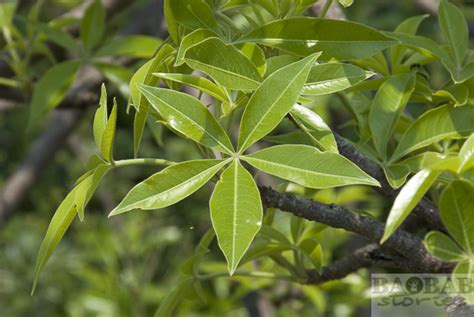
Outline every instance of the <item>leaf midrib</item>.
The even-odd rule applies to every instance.
[[[341,177],[339,178],[344,178],[352,180],[356,180],[364,182],[366,184],[372,184],[374,183],[369,180],[366,181],[360,178],[356,178],[351,176],[340,175],[334,174],[326,174],[309,170],[307,170],[288,165],[283,164],[257,158],[253,157],[245,156],[243,156],[243,159],[250,163],[248,159],[253,160],[275,165],[279,167],[283,167],[287,169],[304,172],[306,173],[315,174],[315,176],[320,176],[336,178]]]
[[[239,150],[240,154],[242,152],[249,146],[248,141],[254,134],[257,129],[262,125],[262,123],[274,107],[277,102],[279,102],[282,97],[290,88],[296,80],[299,75],[305,70],[306,66],[306,64],[291,80],[284,90],[280,93],[271,106],[266,110],[264,114],[248,135],[244,142],[243,142],[241,147]],[[291,110],[291,107],[288,109]],[[248,108],[247,106],[246,111]]]
[[[185,57],[186,60],[191,61],[200,65],[201,66],[205,66],[210,68],[216,70],[226,73],[228,75],[240,78],[240,79],[245,80],[257,85],[257,87],[260,83],[261,82],[252,79],[241,74],[237,73],[221,68],[217,67],[213,65],[204,63],[191,58],[187,58]]]
[[[186,118],[196,127],[201,131],[202,131],[212,139],[220,146],[224,149],[225,149],[227,153],[231,153],[234,152],[230,149],[219,140],[217,139],[205,129],[191,118],[184,114],[184,113],[173,107],[162,99],[154,95],[152,97],[156,98],[170,109],[176,112]],[[231,143],[229,138],[229,140],[228,139],[230,145]],[[218,126],[220,126],[218,122],[217,121]],[[225,133],[223,129],[221,130]],[[204,110],[208,111],[207,109]]]
[[[129,205],[128,206],[127,210],[135,209],[137,204],[140,204],[144,202],[152,197],[156,197],[167,193],[172,191],[186,183],[192,182],[197,178],[198,178],[203,174],[214,168],[217,168],[217,166],[222,165],[227,162],[224,161],[212,166],[205,170],[179,183],[172,187],[154,195],[148,197],[140,200]],[[116,212],[120,212],[125,208],[120,208],[122,209],[117,209]],[[141,184],[137,185],[138,186]]]

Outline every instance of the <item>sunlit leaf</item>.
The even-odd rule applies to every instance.
[[[428,251],[433,255],[438,258],[442,259],[446,261],[458,262],[466,259],[466,256],[457,244],[448,236],[438,231],[430,231],[425,237],[425,245]]]
[[[113,216],[135,209],[150,210],[163,208],[178,202],[195,192],[211,179],[227,162],[220,160],[194,160],[172,165],[155,174],[133,187],[117,207],[112,210],[109,216]]]
[[[243,168],[239,161],[234,160],[230,166],[223,172],[220,179],[215,188],[210,200],[211,218],[214,229],[216,233],[219,246],[226,258],[230,275],[233,275],[238,267],[239,263],[262,225],[263,211],[259,191],[251,174]]]
[[[172,128],[189,138],[208,147],[217,149],[224,152],[233,153],[233,146],[227,134],[220,125],[208,109],[197,99],[187,94],[172,90],[146,86],[141,86],[141,91],[151,104],[154,109],[165,119]]]
[[[412,177],[405,185],[398,194],[390,211],[386,224],[384,234],[381,240],[381,243],[385,242],[402,223],[430,188],[440,173],[427,169],[423,169]]]
[[[246,107],[241,121],[239,139],[239,151],[242,152],[274,129],[288,112],[295,103],[306,80],[311,67],[314,63],[317,56],[313,55],[284,67],[270,75],[253,94]]]
[[[314,188],[327,188],[353,184],[361,184],[379,186],[379,183],[346,158],[338,154],[329,152],[322,152],[313,147],[302,145],[280,145],[261,150],[241,158],[256,168],[265,172],[307,187]]]

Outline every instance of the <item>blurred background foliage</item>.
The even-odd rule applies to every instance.
[[[46,317],[73,316],[151,316],[160,302],[178,284],[180,268],[192,254],[200,239],[210,227],[208,208],[209,188],[204,188],[181,203],[157,212],[135,212],[111,219],[106,216],[132,186],[154,172],[155,168],[131,167],[115,170],[108,176],[87,208],[87,215],[84,222],[75,221],[42,274],[40,287],[34,296],[29,295],[33,278],[34,263],[38,248],[53,212],[85,168],[87,158],[96,151],[92,136],[92,119],[95,107],[91,106],[85,113],[79,127],[46,168],[13,217],[0,228],[0,317],[30,316]],[[256,297],[264,297],[277,317],[304,316],[367,316],[370,301],[367,295],[367,271],[360,274],[353,274],[344,279],[319,286],[294,285],[285,281],[258,280],[242,277],[210,279],[202,282],[198,291],[189,290],[179,306],[178,316],[250,316],[249,303]],[[27,113],[26,108],[0,114],[0,188],[18,166],[41,127],[35,127],[32,132],[25,133]],[[349,20],[360,22],[384,30],[392,30],[407,17],[431,12],[413,0],[355,0],[353,5],[343,11]],[[107,20],[107,37],[113,37],[119,29],[121,33],[138,32],[163,37],[164,28],[161,18],[161,0],[138,0],[129,8]],[[386,204],[366,188],[354,186],[338,190],[305,191],[295,185],[289,190],[328,203],[335,202],[376,215]],[[141,150],[142,157],[159,157],[180,161],[199,157],[198,153],[184,140],[164,131],[151,132],[146,129]],[[317,236],[324,249],[324,264],[333,258],[347,253],[359,243],[352,235],[337,229],[319,230]],[[126,114],[125,107],[120,107],[115,156],[124,158],[133,156],[133,117]],[[25,66],[23,94],[31,93],[31,84],[54,62],[46,55],[34,54]],[[46,0],[38,14],[38,21],[47,22],[81,5],[83,1],[65,0]],[[328,108],[329,99],[322,97],[313,106],[331,124],[342,123],[336,99]],[[20,1],[13,23],[27,38],[26,18],[38,1]],[[204,268],[210,272],[226,271],[223,259],[214,242]],[[438,40],[442,37],[434,17],[423,23],[419,33]],[[146,13],[156,15],[151,28],[136,30],[128,26]],[[457,1],[470,23],[474,23],[474,1]],[[275,221],[282,231],[289,232],[290,215],[278,213]],[[120,106],[128,102],[116,85],[108,85],[109,95],[117,95]],[[433,69],[434,82],[442,83],[447,75],[440,69]],[[77,27],[80,19],[63,22]],[[131,63],[127,70],[132,71],[140,64]],[[7,50],[5,46],[0,53],[3,60]],[[0,37],[0,48],[5,45],[4,39]],[[343,243],[352,238],[354,243]]]

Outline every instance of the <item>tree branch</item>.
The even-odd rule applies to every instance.
[[[286,193],[280,193],[270,188],[264,187],[260,187],[263,204],[267,207],[273,207],[293,214],[296,216],[328,225],[335,228],[339,228],[362,235],[374,242],[378,243],[383,236],[384,228],[384,224],[377,220],[351,211],[343,207],[332,204],[324,204],[302,197]],[[384,243],[384,247],[388,247],[408,259],[407,268],[413,272],[449,272],[454,268],[452,264],[437,259],[430,255],[424,247],[422,239],[403,230],[399,229]]]
[[[342,137],[335,133],[334,133],[340,154],[344,156],[360,167],[364,171],[371,176],[379,181],[382,187],[375,189],[380,193],[385,196],[390,198],[394,198],[398,195],[399,191],[392,188],[387,181],[383,171],[377,164],[373,162],[366,156],[360,152],[352,145]],[[413,212],[424,220],[434,229],[445,231],[445,228],[440,216],[439,211],[433,203],[425,197],[424,197],[414,209]]]

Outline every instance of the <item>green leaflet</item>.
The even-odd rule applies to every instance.
[[[415,88],[415,78],[413,73],[406,73],[404,74],[394,75],[384,82],[378,91],[372,103],[369,116],[369,124],[375,147],[381,158],[385,161],[387,157],[387,147],[388,143],[402,111],[409,100],[411,95]]]
[[[459,153],[460,163],[459,170],[458,168],[458,173],[460,174],[468,170],[473,167],[474,167],[474,134],[470,134],[472,135],[466,140],[461,149]]]
[[[456,262],[462,261],[466,259],[466,256],[457,244],[448,236],[438,231],[430,231],[425,237],[425,245],[428,251],[434,256],[447,261]]]
[[[68,61],[57,64],[50,68],[36,84],[32,96],[31,107],[28,125],[30,127],[39,120],[42,115],[59,105],[59,104],[65,96],[75,79],[80,65],[80,61],[72,60],[73,61]]]
[[[338,153],[337,143],[331,130],[328,125],[324,122],[322,118],[314,112],[306,107],[295,104],[292,108],[290,112],[291,115],[301,130],[305,132],[321,150],[327,150],[333,152]]]
[[[182,27],[191,29],[192,30],[200,28],[211,29],[215,29],[217,25],[212,9],[206,1],[202,0],[164,0],[164,14],[168,31],[175,43],[179,43],[182,33]]]
[[[451,75],[452,78],[455,83],[462,83],[473,76],[473,72],[474,64],[468,64],[463,67],[457,66],[453,61],[449,53],[444,50],[442,46],[430,39],[422,36],[415,36],[407,34],[391,32],[384,32],[384,34],[401,42],[405,46],[430,58],[437,59],[441,62]]]
[[[175,66],[180,66],[185,63],[184,58],[187,50],[191,47],[209,38],[213,37],[217,37],[217,34],[210,30],[206,29],[198,29],[188,34],[182,39],[180,44],[178,48],[178,51],[176,55]]]
[[[213,78],[216,82],[229,89],[234,90],[253,90],[258,87],[262,79],[257,67],[246,57],[241,52],[231,45],[226,44],[218,38],[212,37],[201,42],[189,48],[185,54],[185,62],[192,68],[204,72]]]
[[[302,88],[306,80],[310,70],[318,55],[312,55],[300,61],[293,63],[278,70],[268,77],[252,95],[246,107],[242,117],[239,136],[239,152],[242,153],[250,146],[272,131],[289,111],[296,102]]]
[[[104,8],[100,0],[95,0],[87,9],[82,20],[80,27],[80,36],[87,49],[91,50],[92,49],[97,46],[102,39],[105,31],[105,17],[106,13]]]
[[[328,63],[322,64],[314,65],[309,73],[308,78],[303,88],[302,93],[304,95],[323,95],[341,91],[355,85],[373,75],[373,73],[364,70],[356,66],[350,64],[336,63]]]
[[[454,104],[454,106],[461,106],[465,105],[468,101],[469,95],[469,90],[466,86],[462,85],[451,85],[435,92],[433,96],[434,103],[439,103],[448,102]]]
[[[426,15],[422,15],[411,17],[403,21],[395,30],[396,33],[403,33],[411,35],[416,35],[419,25],[430,15],[424,14]],[[407,49],[400,45],[395,45],[391,50],[391,58],[392,64],[395,68],[402,63],[404,58],[406,54]]]
[[[125,197],[113,211],[108,216],[113,216],[135,209],[150,210],[163,208],[176,203],[195,192],[211,179],[228,161],[219,160],[195,160],[174,164],[151,176],[131,189]]]
[[[200,90],[221,101],[225,101],[229,99],[226,92],[218,86],[206,78],[197,76],[184,74],[174,73],[153,73],[153,75],[159,78],[172,81],[191,86]]]
[[[81,221],[83,221],[84,217],[84,209],[87,204],[90,200],[105,175],[111,170],[112,166],[104,164],[100,164],[93,170],[91,175],[88,176],[76,185],[74,201],[76,210]]]
[[[266,72],[266,66],[265,53],[257,44],[249,42],[247,43],[241,43],[236,45],[236,46],[245,57],[246,57],[254,64],[258,71],[261,76],[263,76]]]
[[[113,102],[114,102],[112,110],[110,115],[108,119],[102,135],[100,148],[102,155],[105,160],[109,162],[113,162],[113,145],[115,137],[116,126],[117,116],[117,105],[115,97]]]
[[[219,246],[224,254],[228,264],[228,270],[231,275],[236,271],[239,263],[262,225],[263,211],[259,191],[251,174],[245,169],[242,166],[238,160],[234,160],[230,166],[222,173],[221,178],[217,184],[210,199],[211,218],[214,229],[216,233]]]
[[[460,66],[463,64],[464,58],[468,50],[469,33],[467,24],[463,14],[459,8],[445,0],[441,0],[440,2],[438,14],[439,23],[442,31],[449,44],[452,58],[456,65]]]
[[[102,84],[101,89],[101,94],[98,108],[95,114],[93,124],[93,133],[96,146],[100,151],[102,142],[102,138],[105,128],[107,124],[107,117],[108,113],[107,106],[107,93],[106,89],[105,84]]]
[[[94,55],[95,57],[110,56],[125,56],[135,58],[148,58],[152,57],[155,52],[162,42],[160,40],[153,37],[140,35],[132,35],[130,36],[117,38],[112,40],[98,49],[98,50]]]
[[[380,243],[384,243],[402,223],[417,204],[423,197],[432,185],[440,173],[427,169],[423,169],[416,174],[409,180],[398,194],[390,211],[386,224],[384,234]]]
[[[233,146],[227,134],[220,125],[208,109],[197,99],[187,94],[171,90],[147,86],[142,85],[140,88],[143,94],[158,113],[168,122],[169,126],[189,138],[208,147],[217,149],[222,152],[233,153]]]
[[[468,255],[474,255],[474,218],[472,212],[474,209],[474,189],[472,185],[465,181],[455,180],[446,187],[441,196],[439,204],[441,217],[448,231],[455,241],[460,244]]]
[[[266,61],[267,66],[266,71],[264,76],[265,78],[281,68],[298,61],[300,59],[296,56],[292,55],[281,54],[283,55],[279,55],[268,58]]]
[[[39,276],[42,269],[59,243],[77,213],[74,207],[75,190],[73,189],[65,198],[59,206],[51,220],[44,238],[41,244],[37,257],[35,269],[35,276],[31,293],[33,294],[36,288]]]
[[[0,3],[0,28],[7,27],[10,25],[14,15],[17,5],[17,1],[15,0],[5,0],[7,1],[2,1],[2,3]]]
[[[278,48],[285,51],[301,56],[306,56],[313,53],[322,51],[321,59],[326,60],[333,58],[340,60],[351,60],[369,57],[382,50],[395,44],[396,42],[372,28],[356,23],[345,21],[314,18],[288,18],[288,19],[273,21],[252,31],[239,40],[243,42],[254,42]]]
[[[153,85],[158,82],[158,78],[152,76],[152,73],[160,70],[166,59],[174,50],[174,48],[168,44],[164,43],[160,48],[154,57],[138,69],[132,77],[130,81],[130,99],[136,110],[134,121],[134,156],[137,157],[139,148],[147,120],[148,112],[147,114],[148,102],[146,98],[142,98],[142,95],[139,89],[139,84],[146,84]]]
[[[152,76],[152,73],[159,71],[159,67],[164,63],[165,59],[171,55],[174,51],[174,48],[168,44],[164,43],[155,56],[139,68],[132,77],[130,81],[130,93],[131,101],[135,108],[139,111],[142,106],[147,106],[148,104],[146,98],[141,98],[142,96],[139,88],[139,84],[154,85],[158,82],[158,78]]]
[[[390,160],[392,162],[396,161],[405,155],[413,151],[424,147],[444,139],[452,139],[461,138],[474,132],[474,107],[453,107],[445,105],[426,112],[413,122],[403,135]]]
[[[327,188],[355,184],[363,184],[367,185],[380,186],[379,183],[346,158],[338,154],[329,152],[321,152],[313,147],[302,145],[280,145],[264,149],[241,158],[256,168],[265,172],[304,186],[311,188]]]

